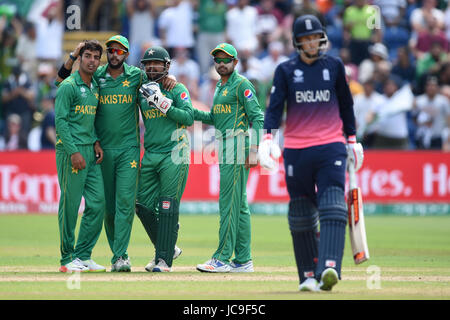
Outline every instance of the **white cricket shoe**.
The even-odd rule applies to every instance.
[[[155,259],[154,257],[145,267],[145,270],[149,272],[152,272],[153,268],[156,266]],[[174,260],[179,257],[182,253],[182,249],[175,245],[173,259]]]
[[[333,286],[337,284],[338,282],[338,274],[336,270],[332,268],[327,268],[322,272],[321,279],[319,286],[320,290],[327,291],[331,291]]]
[[[71,262],[65,265],[60,267],[59,270],[61,272],[69,272],[67,273],[76,272],[88,272],[89,270],[89,268],[84,265],[82,261],[78,258],[76,258]]]
[[[307,278],[306,280],[302,282],[299,286],[299,291],[306,292],[315,292],[320,291],[318,285],[319,285],[318,281],[314,278]]]
[[[89,272],[106,272],[106,268],[105,267],[98,264],[93,260],[91,258],[90,260],[86,260],[82,261],[83,265],[89,269]]]
[[[153,267],[152,272],[171,272],[171,267],[169,267],[163,259],[159,259],[158,264],[157,264]]]
[[[201,272],[220,273],[226,273],[230,272],[232,268],[230,265],[223,262],[215,258],[213,258],[202,264],[197,265],[196,269]]]
[[[116,261],[112,266],[111,268],[111,272],[131,272],[131,263],[129,259],[124,259],[123,257],[119,257]]]
[[[243,264],[240,264],[232,262],[230,264],[231,268],[230,272],[254,272],[253,264],[252,260],[249,260],[249,261]]]

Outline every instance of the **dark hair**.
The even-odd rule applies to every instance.
[[[86,40],[85,42],[85,46],[80,49],[80,56],[81,58],[85,50],[94,51],[99,51],[100,53],[100,57],[101,57],[103,52],[103,48],[98,40]]]

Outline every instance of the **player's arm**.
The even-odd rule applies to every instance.
[[[264,129],[268,131],[266,132],[270,134],[272,129],[278,129],[280,125],[287,97],[288,87],[287,82],[285,78],[284,72],[280,65],[276,69],[274,74],[273,83],[271,90],[270,100],[269,105],[266,110],[264,122]]]
[[[69,57],[59,70],[57,76],[55,80],[55,84],[58,85],[66,78],[70,76],[74,62],[78,59],[80,52],[81,48],[83,48],[85,44],[85,42],[80,42],[73,52],[70,53]]]
[[[261,137],[261,133],[264,126],[264,115],[259,104],[259,102],[256,96],[256,92],[254,87],[250,81],[245,81],[239,88],[238,94],[239,96],[239,101],[241,102],[248,117],[249,121],[252,125],[253,133],[251,137],[251,146],[257,150],[260,142]]]
[[[174,97],[172,105],[166,113],[167,117],[174,121],[182,124],[187,126],[191,126],[194,121],[194,113],[191,100],[187,88],[184,86],[180,86],[179,85],[180,89],[174,91]]]
[[[337,76],[335,87],[338,99],[340,116],[343,123],[343,130],[347,140],[348,161],[351,166],[352,164],[357,172],[360,169],[362,165],[364,157],[362,144],[356,142],[356,124],[353,106],[353,99],[345,75],[344,65],[340,62],[338,65]]]
[[[205,124],[212,125],[214,125],[214,117],[211,111],[204,111],[193,108],[194,112],[194,120],[199,121],[200,121]]]
[[[280,64],[276,69],[274,74],[273,85],[271,89],[270,102],[265,114],[264,123],[264,129],[268,131],[263,137],[258,149],[258,156],[261,166],[270,170],[277,170],[277,164],[275,160],[279,158],[281,154],[281,151],[278,145],[273,140],[271,129],[278,129],[280,125],[285,105],[286,99],[287,101],[288,87],[284,72]]]
[[[245,164],[245,168],[248,169],[254,167],[258,164],[258,152],[259,144],[264,123],[264,116],[256,96],[256,92],[254,87],[250,81],[245,81],[239,86],[238,93],[238,99],[242,104],[249,120],[252,125],[252,133],[250,137],[250,147],[249,154],[246,160]]]
[[[71,84],[63,84],[58,88],[56,96],[55,105],[55,125],[57,137],[57,140],[60,139],[64,149],[70,155],[79,152],[78,148],[75,144],[70,130],[69,123],[70,109],[73,102],[73,88]]]

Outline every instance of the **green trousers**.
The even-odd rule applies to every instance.
[[[119,149],[104,149],[104,158],[101,164],[102,173],[104,184],[106,207],[104,220],[105,230],[109,245],[113,254],[111,261],[112,265],[121,257],[127,260],[128,256],[127,249],[129,244],[135,211],[135,206],[138,184],[140,153],[139,146]]]
[[[105,206],[103,181],[100,166],[95,163],[96,161],[93,145],[77,146],[86,162],[86,168],[82,170],[75,170],[72,166],[70,156],[62,150],[56,149],[56,160],[58,179],[61,192],[58,213],[60,240],[61,265],[65,265],[76,258],[83,260],[87,260],[91,258],[92,250],[96,243],[101,232]],[[75,230],[77,222],[79,208],[83,196],[85,200],[85,208],[82,217],[78,237],[75,248]]]
[[[234,253],[235,256],[233,260],[236,263],[245,263],[252,259],[250,246],[251,242],[251,228],[250,213],[247,200],[246,186],[249,173],[249,170],[245,169],[244,164],[219,164],[220,174],[220,183],[219,206],[220,216],[219,239],[218,247],[213,257],[226,263],[230,261]]]
[[[179,204],[184,191],[188,175],[189,163],[189,152],[185,152],[186,156],[180,163],[174,163],[171,153],[153,153],[146,151],[142,160],[139,182],[139,186],[137,200],[138,205],[141,209],[137,211],[140,219],[151,241],[156,247],[155,262],[160,258],[164,260],[168,266],[172,266],[174,248],[178,235]]]

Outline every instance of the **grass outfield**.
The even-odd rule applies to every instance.
[[[217,244],[218,216],[180,216],[181,228],[178,244],[183,250],[183,254],[175,261],[172,273],[154,274],[145,272],[144,267],[153,256],[153,249],[139,220],[135,219],[129,251],[133,268],[132,273],[64,274],[57,272],[59,265],[59,247],[56,215],[0,215],[0,300],[17,299],[178,299],[185,300],[208,299],[258,300],[331,299],[450,299],[450,217],[409,217],[375,216],[365,217],[371,260],[359,266],[353,264],[349,242],[347,237],[343,266],[342,281],[329,293],[298,293],[298,280],[286,216],[253,216],[253,242],[252,246],[255,272],[250,274],[204,274],[195,270],[196,265],[209,259]],[[110,250],[103,230],[92,256],[97,262],[110,268]]]

